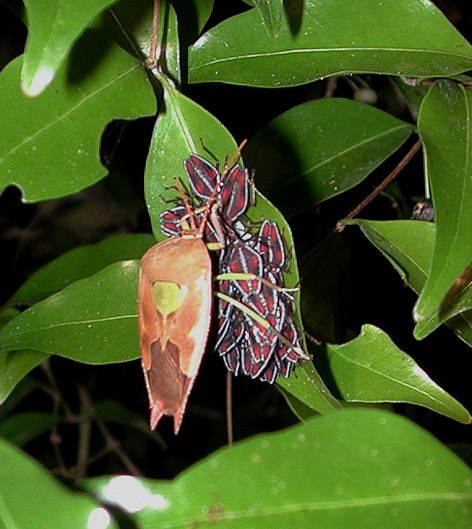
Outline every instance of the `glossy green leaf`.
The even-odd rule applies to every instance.
[[[453,330],[455,334],[472,347],[472,311],[467,311],[456,316],[452,318],[445,324]]]
[[[131,2],[126,0],[118,2],[103,13],[100,22],[100,28],[108,37],[116,42],[124,49],[144,63],[149,57],[151,41],[153,13],[153,3],[146,0],[135,0]],[[158,48],[157,53],[163,68],[176,82],[180,82],[181,77],[180,70],[180,46],[176,14],[172,5],[166,0],[159,0],[159,37],[158,42],[163,44]]]
[[[99,153],[100,135],[108,122],[116,118],[132,119],[145,115],[153,114],[155,110],[155,100],[152,89],[142,66],[120,48],[106,41],[95,32],[89,30],[81,38],[74,49],[70,62],[70,69],[63,65],[50,87],[42,96],[34,99],[27,98],[19,91],[19,80],[22,58],[16,59],[3,70],[0,77],[2,127],[10,133],[0,136],[0,191],[10,184],[21,188],[24,202],[32,202],[66,195],[87,187],[104,177],[106,172],[100,163]]]
[[[277,385],[282,388],[282,391],[289,404],[297,415],[303,419],[316,414],[326,414],[340,409],[343,405],[334,398],[327,388],[320,376],[312,364],[308,362],[298,366],[293,375],[287,379],[282,377],[277,377]],[[301,417],[297,411],[300,407],[300,402],[304,409],[303,415]]]
[[[147,234],[126,234],[109,238],[94,244],[81,246],[70,251],[48,263],[32,275],[18,290],[9,301],[7,305],[24,305],[28,306],[42,300],[74,282],[92,275],[113,263],[124,260],[141,258],[144,252],[155,243],[154,237]]]
[[[319,417],[281,432],[261,435],[220,450],[182,474],[172,482],[157,482],[124,477],[90,480],[86,487],[101,498],[126,507],[129,503],[130,490],[139,495],[142,504],[134,510],[136,523],[143,527],[162,527],[183,528],[196,526],[228,529],[259,528],[315,527],[335,529],[396,529],[400,528],[435,529],[468,527],[472,505],[472,471],[466,464],[429,434],[404,418],[385,412],[364,409],[337,412],[324,417]]]
[[[472,182],[470,171],[472,164],[472,125],[470,117],[472,110],[472,92],[463,86],[447,81],[440,81],[434,84],[421,105],[418,123],[419,131],[424,144],[426,173],[430,181],[437,228],[433,256],[428,278],[414,309],[415,320],[419,322],[432,316],[434,312],[442,313],[451,310],[450,305],[459,303],[462,291],[450,299],[447,295],[456,280],[472,262]],[[416,332],[417,337],[422,337],[426,334]]]
[[[25,0],[28,24],[28,35],[21,75],[21,88],[28,96],[35,96],[41,93],[53,80],[57,71],[76,40],[85,29],[89,22],[104,9],[117,0],[83,0],[79,3],[68,0],[46,0],[38,3],[33,0]]]
[[[10,320],[21,312],[20,310],[14,307],[2,307],[0,310],[0,328],[4,326]]]
[[[258,11],[264,24],[269,37],[274,38],[278,36],[280,28],[283,22],[284,10],[284,5],[283,0],[252,0],[252,2]]]
[[[236,144],[227,130],[209,113],[174,89],[165,78],[161,78],[164,88],[164,112],[159,116],[154,130],[146,167],[145,180],[146,201],[156,239],[164,239],[160,231],[159,216],[161,212],[169,208],[169,201],[179,197],[172,186],[175,178],[180,178],[183,183],[187,185],[183,168],[183,162],[193,151],[208,159],[209,155],[205,148],[223,162],[236,151]],[[290,266],[285,275],[285,284],[288,288],[299,284],[299,279],[292,236],[289,226],[278,210],[259,193],[255,190],[255,205],[249,209],[247,216],[252,222],[259,222],[267,218],[277,222],[285,240]],[[327,411],[336,407],[336,402],[320,379],[314,377],[312,372],[300,373],[301,383],[289,383],[286,389],[294,392],[295,396],[303,401],[307,400],[320,410]],[[298,324],[302,324],[299,309],[299,295],[296,295]],[[312,384],[309,391],[306,385],[310,379]]]
[[[327,345],[327,355],[333,378],[341,395],[346,401],[363,402],[403,402],[423,406],[465,424],[472,422],[472,418],[466,409],[433,381],[412,358],[398,348],[382,330],[372,325],[364,325],[359,336],[344,345]]]
[[[17,350],[15,351],[0,352],[0,405],[6,400],[16,386],[29,372],[40,364],[49,357],[49,355],[38,351],[30,350]]]
[[[3,403],[0,409],[0,420],[1,420],[14,410],[19,404],[33,392],[41,388],[40,382],[33,377],[24,377],[17,385],[14,389],[9,397],[7,402]]]
[[[412,287],[415,292],[420,292],[425,282],[430,265],[435,234],[435,225],[429,222],[410,220],[382,221],[374,221],[359,219],[342,221],[346,225],[357,225],[368,239],[379,249],[395,268],[406,282]]]
[[[88,364],[102,364],[123,362],[137,358],[139,354],[137,331],[137,285],[139,261],[130,260],[113,264],[89,278],[77,281],[56,294],[34,305],[10,321],[0,332],[1,351],[32,349],[46,353],[55,354]]]
[[[245,158],[250,166],[256,170],[256,184],[286,215],[291,215],[344,192],[362,182],[369,174],[402,145],[412,132],[412,126],[368,105],[342,98],[327,98],[312,101],[296,106],[276,118],[254,136],[244,153]]]
[[[469,277],[463,289],[461,283],[464,278],[461,275],[447,294],[442,303],[440,309],[431,313],[424,319],[418,322],[414,330],[414,336],[418,339],[422,339],[427,336],[437,328],[440,324],[445,322],[456,331],[461,327],[464,331],[466,327],[470,326],[472,331],[472,284],[470,278],[470,267],[467,270]],[[455,293],[454,288],[456,284],[459,284],[459,291]],[[472,344],[472,332],[470,340],[465,340]]]
[[[399,77],[392,77],[391,80],[403,95],[411,115],[414,120],[417,121],[420,106],[423,99],[430,88],[425,84],[424,85],[417,83],[415,79],[412,80]]]
[[[11,415],[3,419],[0,423],[0,437],[20,447],[41,435],[50,431],[51,427],[58,422],[58,417],[50,413],[42,412],[24,412]]]
[[[434,224],[420,221],[379,221],[351,220],[343,222],[348,225],[358,225],[366,237],[378,248],[415,292],[420,292],[426,281],[432,258],[436,230]],[[462,311],[458,303],[455,307],[458,311],[457,313],[444,313],[441,318],[436,311],[431,317],[424,320],[417,325],[416,330],[425,330],[431,332],[444,321],[459,337],[472,346],[472,310]],[[470,307],[472,294],[469,289],[461,299],[466,305]]]
[[[186,48],[189,45],[196,40],[201,33],[204,27],[208,21],[212,12],[214,4],[214,0],[172,0],[172,4],[176,10],[179,22],[179,33],[182,46]]]
[[[145,194],[148,211],[156,240],[162,240],[166,237],[161,233],[159,215],[169,208],[169,202],[178,196],[173,185],[177,177],[186,185],[183,161],[194,151],[206,158],[210,157],[206,148],[218,159],[223,161],[236,150],[235,142],[229,134],[213,116],[194,102],[176,90],[166,79],[162,78],[164,85],[164,111],[159,115],[153,133],[145,173]]]
[[[284,397],[289,407],[293,413],[300,421],[305,422],[315,416],[319,415],[312,407],[308,406],[297,398],[293,396],[293,394],[289,393],[284,390],[283,386],[279,386],[279,389]]]
[[[92,523],[100,516],[110,519],[108,513],[86,494],[71,491],[50,475],[48,471],[32,458],[7,442],[0,439],[0,509],[0,521],[8,529],[36,529],[40,528],[57,529],[76,529],[93,528]],[[110,520],[110,524],[100,526],[109,529],[116,529],[116,525]]]
[[[21,350],[17,351],[0,352],[0,405],[4,403],[18,383],[33,369],[47,359],[49,355],[37,351],[29,350]],[[0,311],[1,328],[21,312],[12,308],[8,308]]]
[[[288,14],[289,24],[281,26],[277,38],[270,38],[256,8],[222,22],[202,35],[189,50],[189,79],[190,83],[221,82],[263,87],[277,87],[298,85],[328,76],[350,73],[374,73],[421,77],[450,76],[472,69],[472,48],[432,3],[419,0],[365,0],[361,3],[342,0],[307,0],[301,4],[290,2],[293,8]]]

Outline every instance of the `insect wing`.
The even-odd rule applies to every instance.
[[[249,203],[249,173],[247,169],[243,169],[240,165],[235,165],[229,172],[222,187],[220,196],[222,205],[222,214],[228,221],[233,222],[237,220],[247,210]]]
[[[232,273],[238,273],[253,274],[257,276],[261,276],[263,272],[263,262],[261,256],[253,249],[246,245],[242,244],[232,248],[229,254],[228,260],[225,271]],[[243,296],[246,296],[253,292],[260,292],[261,284],[257,279],[252,279],[250,280],[235,280],[231,282],[237,287]]]
[[[264,220],[260,227],[257,239],[254,247],[264,258],[264,262],[271,268],[280,269],[284,267],[286,260],[284,244],[280,231],[276,222],[268,220]]]
[[[153,430],[164,415],[174,416],[174,433],[178,433],[190,393],[204,353],[211,319],[212,289],[211,261],[206,247],[201,239],[173,237],[154,246],[146,252],[141,261],[138,298],[138,319],[143,368],[151,410],[150,426]]]
[[[196,154],[192,153],[184,163],[184,167],[193,191],[199,197],[203,199],[210,199],[215,188],[219,184],[220,174],[218,170],[210,163]]]
[[[172,237],[181,234],[181,222],[183,217],[186,213],[186,207],[179,205],[172,208],[161,213],[160,217],[160,221],[161,231],[164,235]]]

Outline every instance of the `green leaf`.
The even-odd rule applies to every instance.
[[[130,260],[113,264],[91,277],[77,281],[56,294],[34,305],[10,321],[0,332],[0,340],[2,351],[33,349],[44,353],[55,354],[89,364],[102,364],[123,362],[137,358],[139,354],[137,331],[137,311],[136,307],[139,261]]]
[[[214,0],[173,0],[172,4],[176,9],[179,22],[180,31],[179,31],[182,47],[187,48],[199,36],[210,17],[214,6]]]
[[[282,392],[295,414],[303,420],[316,414],[326,414],[341,409],[342,404],[334,398],[327,388],[320,376],[313,365],[307,362],[297,367],[293,375],[286,379],[282,377],[277,377],[277,384],[282,390]],[[299,414],[300,409],[302,410]]]
[[[468,326],[472,326],[472,286],[470,278],[470,267],[466,270],[467,274],[461,275],[455,282],[453,286],[446,295],[441,305],[439,310],[431,312],[426,318],[418,322],[414,330],[414,336],[418,339],[422,339],[435,330],[440,324],[445,322],[456,331],[460,328],[466,329],[464,327],[468,322]],[[468,285],[463,288],[461,284],[463,281]],[[472,335],[470,340],[465,340],[472,344]],[[454,290],[457,283],[458,291]],[[464,279],[468,274],[468,280]]]
[[[107,123],[113,119],[131,119],[155,113],[155,101],[153,92],[142,66],[117,46],[101,38],[97,32],[88,31],[81,38],[74,49],[70,62],[70,70],[64,65],[47,91],[40,97],[33,99],[26,98],[18,89],[22,57],[13,61],[1,72],[0,79],[2,127],[10,133],[0,136],[0,191],[8,185],[15,185],[21,189],[25,203],[68,195],[91,185],[105,176],[105,169],[101,166],[99,156],[100,134]]]
[[[446,325],[452,329],[458,337],[459,337],[465,342],[472,347],[472,311],[468,311],[460,314],[447,322],[446,321]]]
[[[265,25],[257,11],[253,9],[224,21],[208,31],[189,48],[189,83],[220,82],[262,87],[278,87],[300,85],[326,76],[350,73],[374,73],[421,77],[451,76],[472,69],[472,48],[431,2],[404,0],[365,0],[361,3],[342,0],[305,0],[302,10],[297,10],[298,3],[291,3],[293,11],[289,16],[290,23],[281,27],[276,38],[268,37]]]
[[[416,83],[416,79],[409,83],[410,80],[399,77],[393,77],[389,79],[400,91],[403,95],[411,115],[416,122],[417,120],[420,105],[429,88],[428,86]]]
[[[261,190],[287,215],[291,215],[344,192],[362,182],[369,174],[402,145],[412,132],[412,126],[370,106],[347,99],[328,98],[311,101],[292,108],[276,118],[253,137],[244,153],[248,163],[256,170],[256,181]]]
[[[141,505],[134,509],[136,525],[147,527],[167,527],[180,528],[197,526],[228,529],[261,528],[314,527],[336,529],[396,529],[400,528],[435,529],[468,527],[472,505],[472,471],[455,455],[429,434],[404,418],[385,412],[364,409],[343,411],[314,419],[281,432],[261,435],[222,449],[186,471],[170,483],[119,477],[88,480],[87,488],[97,493],[100,499],[122,505],[129,501],[130,491],[140,493]]]
[[[33,392],[41,388],[40,382],[33,377],[24,377],[17,385],[12,392],[8,399],[0,408],[0,420],[1,420],[14,410],[19,404]]]
[[[435,383],[416,363],[412,358],[398,348],[382,330],[372,325],[363,325],[360,336],[345,344],[327,346],[327,353],[332,375],[339,391],[344,400],[358,402],[403,402],[423,406],[464,424],[472,423],[472,418],[465,408]]]
[[[232,137],[212,115],[194,102],[176,90],[166,79],[161,77],[164,87],[164,111],[159,115],[153,133],[145,173],[145,194],[148,211],[151,221],[155,238],[159,241],[166,238],[160,231],[160,214],[170,208],[169,203],[178,196],[173,186],[176,178],[183,179],[185,175],[183,161],[193,152],[198,153],[205,158],[209,157],[207,149],[218,159],[223,161],[237,149]]]
[[[356,220],[342,221],[347,225],[358,225],[366,237],[379,249],[401,276],[417,293],[421,291],[426,281],[432,258],[436,230],[434,224],[421,221],[368,221],[360,219]],[[459,337],[472,346],[472,310],[461,312],[462,306],[459,302],[455,307],[458,311],[454,317],[448,312],[443,313],[441,318],[437,311],[417,325],[418,330],[426,329],[430,333],[449,317],[446,323]],[[472,302],[470,288],[460,300],[469,307]]]
[[[448,81],[436,82],[424,99],[420,109],[418,124],[420,135],[424,144],[426,173],[430,181],[437,228],[433,256],[428,278],[414,309],[414,319],[418,322],[432,316],[434,312],[442,313],[451,310],[450,304],[458,304],[463,290],[451,296],[447,296],[457,277],[465,271],[472,261],[472,180],[470,176],[470,167],[472,167],[472,124],[470,120],[472,105],[472,93],[464,87]],[[422,339],[426,334],[415,329],[415,336]]]
[[[41,527],[47,527],[51,529],[82,529],[93,526],[92,522],[100,516],[110,519],[109,514],[87,495],[82,493],[72,492],[51,476],[48,471],[29,456],[0,438],[0,466],[2,470],[0,474],[0,522],[8,529],[37,529]],[[112,522],[108,525],[100,525],[111,529],[116,529],[116,525]]]
[[[28,96],[35,96],[41,93],[51,82],[54,78],[58,69],[71,49],[73,44],[86,27],[89,22],[104,9],[117,0],[83,0],[79,3],[62,0],[48,0],[41,2],[26,0],[28,27],[28,36],[21,75],[21,88]]]
[[[151,247],[155,242],[154,238],[147,234],[126,234],[109,238],[94,244],[78,247],[53,260],[34,273],[18,290],[9,301],[7,305],[31,305],[42,300],[76,281],[90,276],[111,264],[122,260],[139,259],[147,249]]]
[[[131,2],[125,0],[118,3],[103,13],[100,22],[100,28],[107,36],[140,61],[144,61],[149,57],[152,31],[153,9],[153,3],[146,0],[135,0]],[[176,82],[180,82],[181,77],[180,68],[180,46],[176,14],[172,5],[166,0],[159,0],[159,34],[158,43],[161,43],[161,48],[156,51],[160,60],[162,67]]]
[[[277,37],[281,26],[283,22],[284,8],[283,0],[253,0],[253,3],[260,15],[269,37],[273,38]]]
[[[4,403],[18,383],[34,368],[48,358],[49,355],[37,351],[27,350],[19,350],[21,351],[0,352],[0,405]],[[0,314],[1,326],[2,327],[15,317],[20,314],[20,311],[10,308],[1,310]],[[21,394],[28,392],[32,389],[30,384],[24,384],[24,392],[20,391]],[[3,406],[2,414],[6,408]]]
[[[417,293],[421,291],[425,282],[430,265],[435,234],[435,225],[429,222],[409,220],[383,221],[374,221],[360,219],[344,220],[343,225],[357,225],[368,239],[377,247],[396,269],[401,276]]]
[[[206,149],[223,162],[236,151],[235,141],[221,123],[199,106],[173,88],[166,79],[161,78],[164,88],[164,112],[159,116],[154,130],[145,172],[145,185],[146,201],[156,239],[164,239],[160,231],[159,215],[169,207],[169,202],[179,197],[172,186],[176,177],[184,178],[183,163],[192,151],[206,158],[210,157]],[[286,287],[298,286],[299,278],[293,241],[290,229],[286,221],[277,209],[262,195],[255,190],[255,205],[250,208],[247,215],[251,222],[257,223],[267,218],[277,222],[286,243],[287,257],[290,266],[284,277]],[[319,410],[331,410],[336,407],[336,402],[319,378],[315,379],[314,373],[308,370],[308,375],[300,373],[302,383],[290,382],[286,387],[287,391],[293,391],[295,396],[304,402],[308,401]],[[298,293],[296,297],[297,309],[297,321],[301,327]],[[309,392],[307,388],[307,376],[312,383]],[[310,394],[312,390],[316,395]]]
[[[18,383],[33,369],[49,357],[49,355],[38,351],[30,350],[19,350],[15,351],[0,352],[0,404],[3,404]]]
[[[0,423],[0,437],[20,447],[50,430],[52,426],[58,422],[58,417],[50,413],[42,412],[25,412],[9,416],[3,419]]]

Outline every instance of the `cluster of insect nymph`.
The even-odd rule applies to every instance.
[[[262,218],[259,224],[250,223],[245,215],[250,205],[253,186],[249,171],[233,161],[239,155],[239,151],[221,172],[208,161],[195,153],[183,162],[189,184],[191,200],[180,182],[175,183],[180,195],[179,203],[161,214],[161,231],[170,238],[154,246],[143,256],[139,284],[139,322],[142,362],[151,408],[151,429],[155,427],[163,415],[174,415],[174,432],[178,433],[189,396],[205,349],[211,321],[213,295],[217,298],[217,325],[215,349],[222,358],[228,370],[236,375],[241,373],[273,384],[278,375],[288,377],[295,366],[308,356],[303,352],[300,332],[294,320],[294,289],[283,287],[283,272],[288,264],[283,238],[276,222]],[[209,249],[218,250],[214,274]],[[217,288],[213,294],[213,283],[216,279]]]

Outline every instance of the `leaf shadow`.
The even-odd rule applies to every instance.
[[[79,85],[101,68],[102,63],[106,61],[112,44],[108,39],[103,38],[98,31],[91,29],[87,29],[80,37],[74,45],[68,58],[67,81],[69,85]]]
[[[292,35],[298,35],[301,29],[304,9],[305,0],[283,0],[283,4],[288,24]]]

